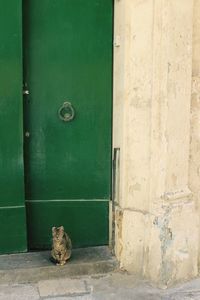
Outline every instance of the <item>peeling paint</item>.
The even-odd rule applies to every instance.
[[[171,208],[169,207],[166,211],[163,217],[158,220],[158,226],[160,230],[160,234],[159,236],[161,243],[161,250],[162,264],[160,272],[162,273],[160,275],[161,281],[166,285],[171,278],[171,274],[173,273],[173,264],[171,260],[169,261],[166,254],[167,254],[167,252],[172,245],[173,239],[172,231],[170,227],[169,226],[170,220]]]
[[[117,229],[116,232],[117,236],[116,239],[118,242],[116,249],[116,254],[118,259],[120,260],[122,253],[123,249],[122,232],[123,213],[123,210],[119,209],[121,208],[116,208],[115,215],[115,221]]]

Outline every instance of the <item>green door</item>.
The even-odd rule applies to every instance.
[[[0,11],[0,63],[0,227],[0,253],[8,253],[22,251],[26,251],[26,225],[25,214],[24,191],[23,156],[23,111],[22,88],[22,21],[21,0],[2,0]]]
[[[112,99],[112,20],[113,0],[25,0],[24,5],[24,94],[25,173],[25,182],[29,249],[44,249],[50,247],[51,233],[51,226],[64,225],[66,231],[70,234],[74,247],[108,244],[108,224],[109,202],[111,195],[111,133]]]

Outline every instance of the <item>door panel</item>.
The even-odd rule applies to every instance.
[[[0,241],[0,253],[8,253],[22,251],[26,251],[26,224],[25,215],[24,192],[23,157],[23,139],[22,84],[22,13],[21,9],[22,5],[21,0],[11,1],[13,0],[1,0],[0,19],[1,36],[0,53],[0,135],[1,139],[0,144],[0,189],[1,193],[0,202],[0,222],[1,226]]]
[[[108,244],[108,201],[33,201],[27,201],[29,225],[28,229],[29,233],[29,240],[31,243],[32,248],[49,249],[50,235],[48,237],[50,226],[54,224],[58,225],[63,224],[70,234],[73,243],[73,247],[78,247],[100,245]]]
[[[111,125],[112,95],[112,0],[62,0],[58,1],[50,0],[26,0],[24,4],[24,74],[25,88],[29,89],[29,94],[24,97],[25,125],[25,131],[28,132],[25,145],[26,194],[28,217],[29,239],[31,248],[46,248],[50,244],[51,226],[63,224],[71,235],[74,246],[82,246],[104,244],[108,242],[108,202],[110,198],[111,174]],[[71,121],[65,122],[59,118],[58,111],[66,101],[71,103],[75,111],[75,118]]]

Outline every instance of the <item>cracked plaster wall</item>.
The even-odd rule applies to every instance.
[[[191,113],[191,128],[190,149],[190,153],[189,184],[192,191],[194,195],[196,202],[198,210],[200,217],[200,0],[194,0],[193,26],[193,53],[192,76],[192,90]],[[200,252],[199,254],[199,265],[200,263]]]
[[[121,267],[141,277],[146,277],[161,285],[167,286],[181,280],[188,279],[197,275],[198,247],[198,216],[195,200],[189,186],[190,113],[191,94],[192,58],[193,15],[194,4],[192,0],[115,0],[114,69],[114,129],[113,146],[120,149],[120,157],[117,172],[119,191],[114,199],[115,205],[115,234],[116,242],[115,251],[120,263]]]

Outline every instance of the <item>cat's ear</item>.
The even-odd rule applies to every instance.
[[[60,230],[63,231],[64,231],[64,227],[62,226],[60,226]]]
[[[56,229],[56,227],[52,227],[52,233],[54,233]]]

